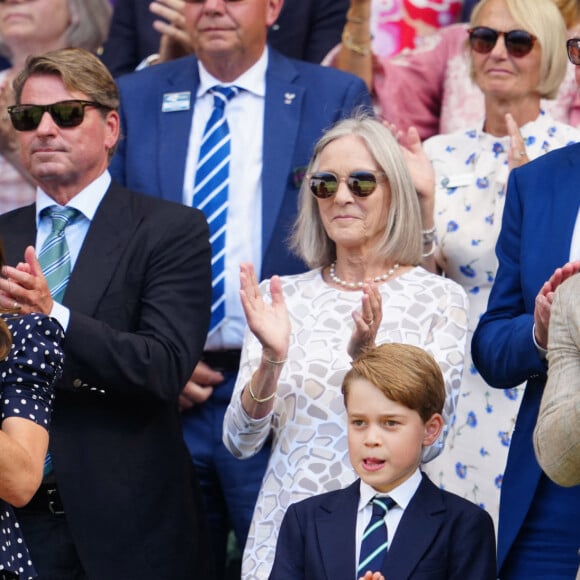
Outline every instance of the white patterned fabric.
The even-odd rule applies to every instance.
[[[470,348],[471,338],[480,317],[486,309],[489,295],[497,270],[495,247],[500,230],[509,171],[506,163],[510,137],[498,138],[476,129],[433,137],[424,143],[424,148],[434,167],[436,179],[435,219],[445,275],[462,285],[469,297],[469,328],[465,366],[455,420],[448,435],[444,453],[423,469],[436,484],[474,502],[489,511],[497,527],[500,489],[509,446],[524,387],[503,390],[491,388],[481,378],[472,362]],[[547,113],[542,113],[537,119],[520,128],[529,159],[534,159],[547,152],[580,140],[580,131],[570,126],[557,122]]]
[[[242,577],[246,580],[267,579],[273,562],[278,531],[287,507],[292,503],[313,495],[344,487],[353,482],[356,476],[348,457],[345,411],[340,386],[351,361],[346,349],[353,329],[352,312],[361,308],[361,292],[340,290],[330,286],[323,281],[320,268],[300,275],[282,277],[283,291],[291,318],[292,332],[288,360],[282,371],[272,413],[260,420],[250,419],[242,408],[240,395],[249,378],[258,366],[263,348],[249,331],[244,341],[240,370],[234,392],[224,420],[224,443],[233,454],[241,458],[253,455],[272,436],[271,454],[257,502],[243,558]],[[447,393],[444,415],[448,419],[452,418],[458,393],[465,348],[467,299],[462,289],[453,282],[417,267],[379,286],[382,296],[383,320],[377,334],[377,343],[398,342],[419,346],[430,352],[439,363],[444,375]],[[267,297],[268,282],[263,282],[260,287]],[[439,453],[440,449],[430,448],[431,456]]]

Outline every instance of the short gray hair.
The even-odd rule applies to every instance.
[[[385,195],[385,203],[389,205],[383,234],[376,251],[386,258],[402,265],[418,265],[422,259],[421,219],[418,198],[410,176],[399,143],[381,121],[364,113],[359,113],[353,117],[340,121],[327,131],[316,144],[313,155],[306,172],[311,173],[317,169],[321,152],[331,143],[340,138],[353,135],[361,139],[381,170],[386,174],[391,197]],[[299,195],[299,211],[290,240],[291,249],[311,268],[327,266],[336,259],[336,247],[334,242],[328,237],[321,218],[316,198],[311,194],[306,178],[302,184]]]
[[[66,47],[83,48],[95,54],[105,41],[108,35],[112,13],[112,8],[110,0],[68,0],[70,23],[66,33]],[[10,59],[12,55],[9,48],[5,43],[0,41],[0,54]]]

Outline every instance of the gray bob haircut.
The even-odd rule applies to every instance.
[[[67,0],[70,19],[70,23],[66,33],[66,47],[83,48],[95,54],[105,41],[108,35],[112,13],[112,8],[110,0]],[[10,59],[11,55],[9,47],[0,40],[0,54]]]
[[[536,89],[537,93],[543,98],[554,99],[565,76],[568,64],[565,47],[567,38],[566,24],[560,11],[553,0],[504,0],[507,7],[519,27],[536,36],[541,49],[540,80]],[[479,26],[484,24],[481,19],[481,13],[490,0],[481,0],[476,5],[471,15],[470,26]],[[474,78],[474,71],[472,66],[471,75]]]
[[[390,195],[385,195],[385,202],[388,206],[384,232],[376,251],[385,258],[404,265],[418,265],[422,259],[421,219],[418,198],[404,159],[399,143],[381,121],[365,113],[359,113],[352,117],[338,122],[326,132],[316,144],[313,155],[306,172],[308,174],[317,170],[320,154],[333,141],[348,136],[357,136],[372,156],[380,169],[386,174]],[[321,218],[317,200],[309,190],[307,178],[302,183],[299,195],[299,211],[290,240],[290,247],[310,268],[325,267],[336,259],[336,247],[334,242],[328,237]]]

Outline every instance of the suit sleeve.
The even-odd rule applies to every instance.
[[[175,400],[200,357],[208,330],[211,295],[210,249],[207,225],[201,213],[196,210],[164,202],[156,202],[150,215],[136,227],[109,286],[93,316],[71,309],[71,317],[65,341],[66,367],[65,385],[133,397],[146,396],[167,400]]]
[[[580,484],[580,312],[578,308],[578,293],[580,289],[580,278],[570,280],[557,294],[551,309],[548,358],[549,362],[548,379],[542,400],[539,415],[534,433],[534,447],[539,464],[549,477],[561,486],[571,486]]]
[[[304,571],[304,549],[305,539],[302,530],[303,524],[295,504],[289,505],[289,507],[283,519],[277,540],[275,557],[273,567],[268,580],[304,580],[305,576]]]
[[[546,370],[545,362],[541,359],[533,340],[533,312],[529,312],[525,303],[521,277],[527,274],[521,271],[521,258],[523,250],[521,236],[524,218],[524,210],[517,170],[511,172],[508,181],[506,201],[500,235],[497,243],[496,252],[499,262],[498,272],[489,298],[487,310],[480,320],[472,340],[472,358],[477,368],[486,382],[494,387],[503,388],[512,388],[526,381],[532,377],[545,376]]]

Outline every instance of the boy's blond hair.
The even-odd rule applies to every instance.
[[[442,413],[445,400],[445,386],[441,369],[433,357],[423,349],[410,345],[395,343],[387,343],[366,351],[353,361],[352,366],[343,379],[342,389],[345,405],[348,409],[348,394],[353,380],[365,379],[379,389],[389,399],[418,412],[423,422],[427,422],[435,413]]]

